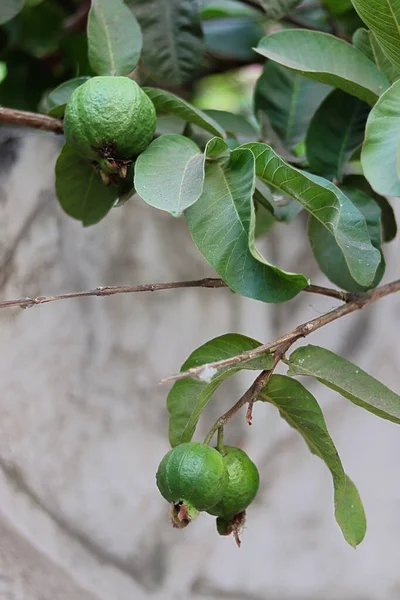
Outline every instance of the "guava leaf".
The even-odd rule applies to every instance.
[[[280,158],[268,145],[261,143],[250,143],[241,147],[250,149],[254,154],[256,161],[256,175],[268,184],[287,194],[302,204],[306,210],[320,222],[334,237],[343,255],[345,261],[354,280],[361,285],[368,286],[373,282],[377,268],[381,261],[380,252],[372,246],[365,220],[361,213],[345,195],[332,183],[318,176],[307,173],[293,167]]]
[[[258,400],[270,402],[278,409],[281,416],[287,423],[301,434],[310,450],[325,462],[332,475],[334,488],[335,517],[347,542],[354,547],[361,543],[365,535],[366,529],[366,519],[362,503],[354,485],[345,473],[339,455],[327,429],[323,414],[315,397],[299,382],[289,377],[282,375],[273,375],[267,384],[260,393]]]
[[[241,143],[252,141],[259,139],[259,132],[254,125],[247,120],[244,116],[221,110],[205,110],[204,112],[222,127],[226,134],[236,139]]]
[[[100,176],[93,166],[83,161],[72,149],[69,145],[65,143],[57,160],[55,170],[56,184],[56,194],[62,208],[70,216],[81,221],[84,226],[92,225],[100,221],[111,209],[118,196],[118,191],[116,187],[104,185]]]
[[[336,16],[341,16],[352,10],[353,6],[352,5],[351,0],[323,0],[324,6],[328,9],[330,13]]]
[[[375,36],[374,32],[370,31],[368,34],[375,62],[377,66],[386,76],[391,83],[399,79],[400,75],[400,68],[392,64],[384,52],[380,43]]]
[[[187,122],[196,125],[217,136],[225,138],[226,134],[222,128],[210,117],[205,113],[179,97],[171,93],[164,90],[147,87],[142,88],[152,101],[156,109],[157,115],[172,114],[177,116],[183,119]]]
[[[203,380],[188,378],[176,381],[170,391],[167,398],[167,407],[170,414],[169,425],[169,439],[172,447],[185,442],[191,441],[200,416],[216,390],[225,379],[242,369],[251,370],[261,370],[271,368],[273,363],[273,358],[271,354],[266,354],[255,359],[229,367],[226,367],[214,372],[205,370]],[[231,357],[259,346],[260,342],[239,334],[226,334],[210,340],[195,350],[181,367],[181,371]]]
[[[134,16],[122,0],[92,0],[91,8],[89,12],[87,31],[88,39],[88,49],[90,65],[98,75],[128,75],[136,66],[140,57],[142,46],[142,35],[140,27]]]
[[[397,171],[397,165],[398,145],[400,137],[400,103],[399,99],[400,89],[400,81],[396,81],[381,97],[371,111],[367,123],[364,143],[362,148],[361,161],[365,176],[375,191],[380,194],[390,196],[400,196],[400,181]]]
[[[143,32],[144,42],[142,59],[152,78],[161,83],[166,83],[172,86],[180,86],[191,80],[201,66],[204,48],[198,7],[198,3],[191,0],[127,0],[127,4],[131,9],[140,23]]]
[[[302,375],[311,376],[349,400],[353,403],[378,416],[396,423],[400,423],[400,396],[395,393],[354,364],[326,349],[316,346],[309,345],[296,349],[290,356],[288,374],[292,376]]]
[[[317,219],[310,217],[308,227],[308,234],[313,252],[321,270],[334,284],[343,289],[353,292],[360,292],[377,286],[383,277],[386,265],[382,250],[381,209],[375,200],[360,190],[349,188],[341,188],[346,195],[365,218],[372,245],[381,252],[381,261],[376,272],[374,280],[370,286],[360,286],[352,277],[341,250],[333,237]]]
[[[194,242],[207,261],[217,272],[233,291],[242,295],[265,302],[282,302],[291,299],[307,286],[308,280],[304,275],[285,272],[267,262],[254,246],[255,213],[252,199],[255,185],[254,156],[249,150],[239,148],[231,152],[230,160],[207,162],[205,168],[205,177],[202,195],[185,213],[188,226]]]
[[[341,181],[344,167],[353,154],[361,145],[364,139],[364,131],[370,109],[369,105],[354,97],[340,90],[334,90],[324,101],[311,120],[306,139],[306,147],[310,170],[329,179],[334,179]]]
[[[363,28],[359,28],[354,32],[352,40],[353,45],[360,51],[370,60],[375,63],[374,54],[371,45],[370,38],[369,34],[370,34],[369,30]]]
[[[260,0],[260,3],[266,12],[268,18],[272,20],[279,20],[286,16],[296,5],[300,4],[301,0]]]
[[[373,31],[383,50],[394,66],[400,70],[400,0],[374,0],[374,3],[369,0],[352,0],[354,6],[364,23]]]
[[[48,94],[47,99],[47,113],[51,116],[59,118],[64,116],[65,109],[66,105],[74,90],[91,78],[87,76],[84,76],[75,78],[62,83]]]
[[[323,100],[329,93],[331,88],[321,83],[309,79],[272,61],[268,61],[264,67],[263,71],[257,82],[254,95],[254,113],[259,117],[260,113],[266,115],[270,124],[281,140],[286,148],[291,149],[305,138],[308,125],[315,111]]]
[[[239,0],[203,0],[200,6],[200,16],[203,21],[225,18],[236,18],[241,17],[256,18],[260,18],[260,11],[253,6],[244,4]]]
[[[372,105],[376,102],[378,98],[389,86],[389,82],[383,73],[364,54],[348,43],[332,35],[321,32],[297,29],[278,31],[263,38],[256,49],[258,53],[310,78],[338,88]]]
[[[13,18],[22,10],[25,0],[2,0],[0,7],[0,25],[7,22]]]

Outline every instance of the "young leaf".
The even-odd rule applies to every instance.
[[[345,195],[332,183],[320,177],[299,170],[291,166],[278,156],[268,145],[260,143],[250,143],[241,147],[251,149],[256,159],[256,174],[261,179],[295,199],[333,235],[343,255],[345,261],[354,280],[363,286],[369,286],[372,282],[381,259],[379,251],[372,246],[365,221],[361,213]]]
[[[0,7],[0,26],[13,18],[22,10],[25,0],[2,0]]]
[[[221,369],[217,372],[205,373],[203,380],[198,380],[187,378],[175,382],[167,397],[167,407],[170,414],[169,427],[169,440],[172,447],[191,440],[202,412],[207,405],[213,394],[223,381],[241,369],[258,370],[272,368],[273,358],[271,354],[267,354],[256,359]],[[251,350],[259,346],[260,342],[239,334],[226,334],[209,341],[195,350],[181,367],[181,371],[185,371],[193,367],[224,359],[229,358],[245,351]]]
[[[142,35],[140,27],[134,16],[121,0],[92,0],[91,8],[89,13],[87,30],[89,59],[92,68],[99,75],[127,75],[135,68],[139,60],[142,47]]]
[[[330,91],[329,87],[316,81],[312,81],[295,72],[288,69],[272,61],[267,61],[262,73],[257,82],[254,95],[254,111],[257,117],[261,113],[266,115],[270,124],[285,146],[290,150],[305,138],[308,125],[315,111]]]
[[[224,130],[213,119],[203,112],[181,98],[167,91],[148,87],[144,87],[143,89],[152,101],[156,109],[157,115],[170,114],[175,115],[183,119],[187,122],[196,125],[217,136],[224,138],[226,137]]]
[[[277,21],[281,19],[287,15],[296,5],[300,4],[300,0],[260,0],[260,3],[263,7],[266,12],[268,18]]]
[[[400,69],[400,0],[374,0],[374,3],[369,0],[352,0],[354,6],[361,18],[374,33],[381,45],[385,53],[395,67]]]
[[[380,194],[391,196],[400,196],[400,181],[397,171],[397,164],[398,144],[400,136],[400,105],[399,101],[400,87],[400,81],[397,81],[383,94],[372,110],[367,121],[366,132],[361,156],[361,160],[365,176],[375,191]]]
[[[74,90],[91,78],[83,75],[82,77],[75,78],[62,83],[48,94],[47,99],[47,113],[51,116],[59,118],[64,116],[65,109],[66,105]]]
[[[366,529],[366,520],[364,510],[356,489],[345,473],[339,455],[327,429],[323,414],[317,401],[311,393],[299,382],[289,377],[282,375],[273,375],[266,386],[259,395],[258,400],[267,401],[276,406],[281,416],[287,423],[301,434],[311,451],[322,459],[332,474],[334,489],[335,516],[346,540],[349,544],[355,547],[363,540]]]
[[[334,179],[341,181],[344,166],[353,154],[361,145],[364,139],[364,131],[370,107],[359,99],[340,90],[334,90],[326,99],[314,115],[307,133],[306,141],[307,157],[312,171],[329,179]]]
[[[385,261],[382,250],[381,210],[376,201],[360,190],[349,188],[341,188],[364,217],[367,225],[369,235],[373,246],[381,252],[381,261],[376,272],[374,280],[370,286],[360,286],[352,277],[340,249],[332,235],[328,233],[322,224],[313,217],[309,217],[308,234],[313,252],[321,270],[334,284],[343,289],[353,292],[360,292],[377,286],[383,277],[385,270]]]
[[[252,200],[255,182],[254,157],[250,151],[239,148],[231,153],[230,160],[223,163],[215,161],[206,164],[203,192],[198,201],[184,213],[194,242],[207,261],[225,281],[232,290],[242,295],[265,302],[281,302],[289,300],[299,293],[308,284],[308,280],[302,275],[285,272],[266,262],[254,246],[255,213]]]
[[[204,177],[204,156],[196,144],[186,137],[174,134],[166,134],[155,140],[148,147],[138,158],[135,167],[135,188],[142,199],[152,206],[168,212],[175,217],[181,216],[182,212],[194,203],[201,195]]]
[[[335,36],[320,32],[295,29],[297,30],[282,30],[264,37],[260,42],[256,50],[260,54],[310,78],[331,85],[357,97],[372,105],[376,102],[378,98],[389,86],[388,80],[370,60],[353,46]]]
[[[317,346],[309,345],[296,349],[290,356],[288,374],[292,376],[301,375],[314,377],[326,386],[337,392],[355,404],[380,417],[400,424],[400,396],[395,393],[351,362],[326,349]]]
[[[118,196],[118,191],[116,187],[104,185],[100,176],[93,166],[83,161],[71,148],[68,144],[64,144],[56,163],[55,171],[56,181],[56,195],[64,211],[72,217],[81,221],[84,226],[92,225],[100,221],[111,209]]]
[[[127,4],[137,18],[142,28],[144,39],[143,60],[151,75],[155,80],[173,86],[180,86],[191,80],[200,67],[204,51],[200,21],[198,10],[198,4],[192,0],[127,0]]]

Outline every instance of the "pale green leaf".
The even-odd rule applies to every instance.
[[[1,0],[0,9],[0,25],[5,23],[13,18],[22,10],[25,0]]]

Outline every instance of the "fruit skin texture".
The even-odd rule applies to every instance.
[[[209,509],[220,501],[228,484],[228,475],[222,455],[216,450],[207,445],[195,442],[188,442],[176,446],[165,455],[159,466],[156,477],[157,485],[162,496],[170,503],[177,504],[181,502],[200,511],[204,511]]]
[[[221,500],[208,511],[212,515],[220,517],[228,521],[238,514],[243,512],[251,503],[254,499],[257,493],[259,485],[259,476],[258,469],[245,452],[238,448],[230,446],[225,446],[223,458],[229,477],[228,485]]]
[[[89,160],[100,161],[109,158],[116,160],[130,160],[143,151],[150,143],[154,134],[156,122],[156,115],[154,105],[137,83],[126,77],[98,76],[90,79],[74,91],[67,104],[64,119],[64,132],[66,140],[81,157]]]

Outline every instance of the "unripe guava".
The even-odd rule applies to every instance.
[[[188,507],[189,513],[193,508],[199,511],[204,511],[209,509],[220,501],[228,483],[228,476],[222,455],[216,450],[207,445],[195,442],[188,442],[176,446],[166,454],[159,465],[156,477],[156,482],[161,494],[167,501],[176,505],[183,504]]]
[[[223,450],[223,460],[228,473],[228,484],[220,501],[206,512],[210,514],[220,517],[228,521],[246,509],[254,499],[257,493],[259,485],[259,474],[257,468],[245,452],[237,447],[225,446]]]
[[[67,104],[64,119],[64,131],[66,140],[75,151],[83,158],[108,165],[111,169],[116,161],[130,161],[147,147],[153,138],[156,124],[156,115],[154,105],[137,83],[127,77],[119,76],[97,76],[88,80],[74,91]]]

